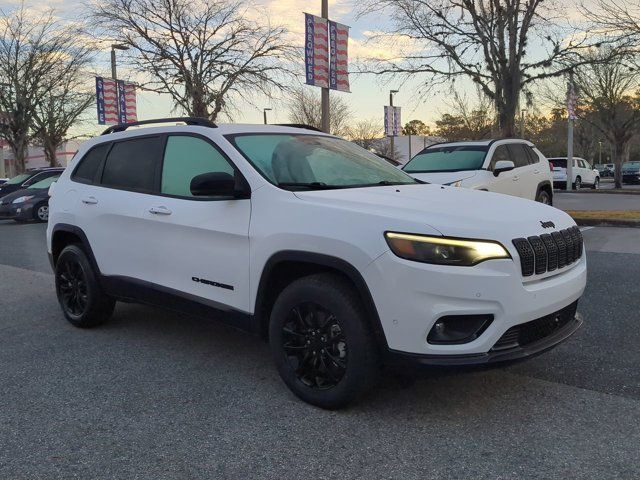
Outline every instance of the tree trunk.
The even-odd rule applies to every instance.
[[[24,172],[26,167],[25,163],[26,157],[26,144],[21,141],[19,143],[11,145],[14,161],[15,173],[20,174]]]
[[[627,142],[620,140],[618,140],[613,143],[613,148],[614,162],[615,168],[614,177],[615,189],[622,189],[622,167],[624,160],[625,150],[628,150]]]
[[[49,164],[49,166],[54,167],[58,166],[57,159],[57,149],[59,145],[55,144],[55,142],[50,140],[46,140],[42,143],[44,143],[44,150],[45,156]]]

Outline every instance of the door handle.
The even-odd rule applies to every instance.
[[[513,177],[512,178],[513,181],[518,181],[519,179],[519,177],[517,176],[515,176]]]
[[[534,174],[539,174],[540,172],[537,168],[535,171],[534,169]]]
[[[167,208],[168,207],[162,206],[155,206],[157,207],[153,207],[149,208],[149,212],[153,214],[162,215],[171,215],[172,211]]]
[[[86,197],[82,199],[82,202],[85,204],[91,205],[99,203],[98,202],[98,201],[95,197],[91,196],[90,197]]]

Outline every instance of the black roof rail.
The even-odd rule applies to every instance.
[[[279,124],[274,125],[294,128],[305,129],[324,133],[322,130],[316,127],[310,125],[294,123],[283,123]]]
[[[217,128],[216,124],[205,118],[197,117],[172,117],[170,118],[163,118],[147,120],[123,124],[119,124],[111,126],[104,130],[101,135],[103,135],[125,131],[128,127],[160,123],[165,123],[182,122],[187,125],[200,126],[212,128]]]

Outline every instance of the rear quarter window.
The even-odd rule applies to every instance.
[[[80,160],[71,177],[72,180],[87,183],[93,183],[97,178],[99,168],[111,144],[109,143],[105,143],[94,147],[87,152]]]

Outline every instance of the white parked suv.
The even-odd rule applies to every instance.
[[[578,190],[584,186],[587,186],[593,189],[598,189],[600,181],[600,173],[585,159],[573,157],[572,179],[573,178],[572,184],[574,189]],[[553,178],[554,188],[566,190],[567,174],[567,157],[548,158],[552,165],[553,173]]]
[[[403,168],[406,173],[426,182],[488,191],[522,197],[551,205],[553,199],[552,176],[549,163],[543,154],[529,141],[516,139],[502,139],[498,140],[470,141],[441,143],[427,147],[409,161]]]
[[[47,239],[57,294],[64,316],[77,327],[97,326],[111,317],[116,300],[144,302],[208,318],[215,317],[268,339],[278,371],[291,390],[303,400],[327,409],[348,404],[372,385],[381,366],[457,365],[484,364],[520,359],[545,351],[571,336],[582,323],[576,309],[586,281],[586,261],[581,234],[569,215],[548,206],[503,195],[421,183],[373,154],[345,140],[303,128],[257,125],[219,125],[188,117],[183,125],[130,129],[126,125],[111,127],[101,136],[86,142],[52,189]]]

